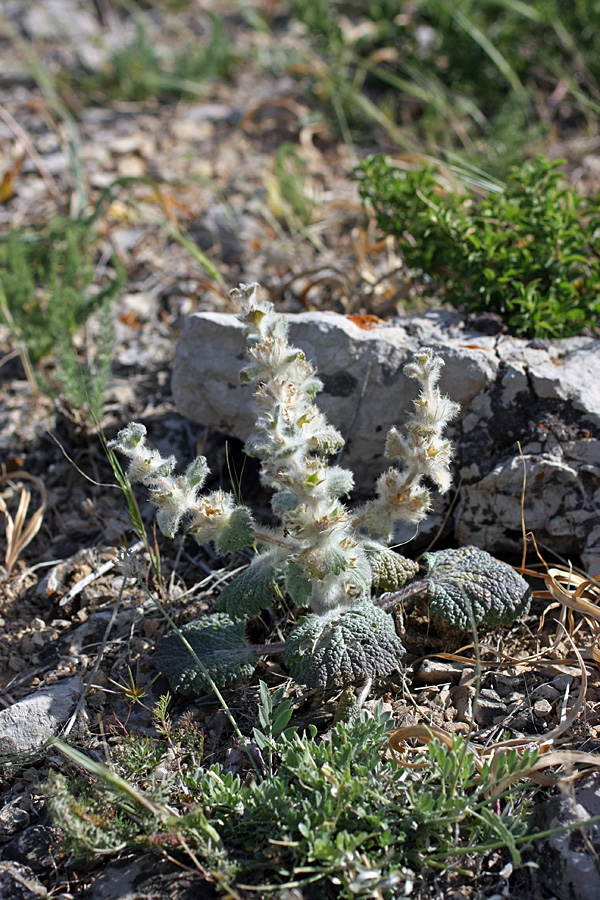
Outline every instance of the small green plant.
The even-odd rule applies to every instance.
[[[44,228],[10,232],[5,240],[0,242],[0,314],[8,324],[16,341],[25,348],[30,359],[35,363],[52,356],[56,361],[55,379],[71,403],[78,408],[87,400],[93,414],[98,414],[101,406],[103,388],[108,376],[112,338],[111,302],[120,292],[125,280],[124,270],[116,258],[111,259],[112,267],[100,282],[96,276],[97,237],[87,221],[55,218]],[[80,363],[73,339],[94,313],[98,315],[98,352],[95,364]]]
[[[95,777],[90,786],[68,781],[54,772],[44,790],[53,818],[77,850],[91,852],[147,848],[190,857],[201,871],[227,891],[232,888],[270,891],[313,885],[319,897],[336,898],[400,896],[417,871],[448,866],[449,859],[494,849],[508,849],[515,867],[521,863],[519,845],[528,843],[528,803],[516,781],[526,779],[536,760],[535,748],[522,756],[510,748],[497,751],[493,764],[481,763],[475,749],[461,736],[448,737],[450,747],[432,736],[426,750],[415,753],[407,767],[401,758],[383,754],[390,739],[391,719],[378,702],[372,715],[362,712],[337,723],[327,740],[321,740],[312,724],[306,734],[290,724],[291,706],[281,687],[271,693],[261,681],[259,688],[258,724],[252,730],[262,770],[253,780],[217,765],[193,764],[194,754],[186,751],[184,737],[179,759],[171,757],[172,772],[153,779],[148,767],[156,763],[160,742],[151,749],[143,738],[140,752],[119,754],[112,772],[62,744],[60,750]]]
[[[145,444],[146,430],[140,423],[126,426],[109,445],[129,457],[128,478],[146,486],[157,509],[157,525],[172,538],[184,520],[198,542],[212,542],[220,555],[255,544],[261,548],[251,565],[221,592],[217,613],[204,617],[167,636],[157,648],[155,661],[177,691],[192,694],[212,686],[223,687],[251,673],[259,656],[268,649],[248,646],[245,622],[271,605],[282,591],[299,609],[309,607],[286,639],[284,660],[298,681],[319,688],[341,687],[364,679],[387,676],[397,668],[404,652],[391,616],[373,604],[372,587],[396,591],[416,576],[419,565],[387,548],[397,522],[419,525],[431,508],[431,494],[425,480],[443,492],[450,487],[451,444],[443,435],[444,426],[458,413],[458,406],[440,393],[437,383],[443,363],[428,347],[418,351],[403,371],[421,386],[404,435],[392,427],[386,439],[386,456],[399,464],[386,470],[377,481],[375,498],[351,512],[340,499],[353,488],[352,472],[327,462],[327,456],[340,450],[344,441],[313,402],[322,385],[302,350],[287,343],[287,320],[275,313],[272,304],[258,299],[256,285],[242,286],[231,294],[240,302],[249,345],[250,365],[241,371],[242,382],[253,386],[258,413],[256,432],[245,444],[245,453],[260,458],[262,483],[274,491],[270,505],[282,524],[275,529],[257,525],[250,511],[222,490],[200,494],[209,470],[205,457],[196,458],[181,476],[174,476],[175,458],[166,459]],[[522,577],[473,548],[466,558],[458,552],[456,573],[452,573],[452,551],[446,551],[443,570],[446,583],[457,581],[470,589],[466,603],[474,605],[476,622],[510,621],[526,607],[531,592]],[[438,603],[441,612],[455,620],[457,605]],[[486,579],[479,574],[486,566],[491,571]],[[506,591],[511,572],[511,594]]]
[[[286,221],[290,231],[294,233],[310,225],[312,220],[315,206],[315,201],[306,187],[307,167],[294,145],[288,142],[283,142],[278,148],[273,165],[273,170],[265,179],[268,195],[268,206],[278,219]]]
[[[417,282],[429,277],[445,302],[468,311],[488,311],[499,314],[515,333],[532,337],[564,337],[576,334],[586,327],[596,327],[600,316],[600,266],[599,249],[600,199],[587,199],[568,187],[556,163],[540,157],[512,170],[503,191],[490,193],[480,199],[471,192],[442,186],[437,170],[427,165],[416,171],[399,171],[385,158],[377,155],[362,162],[357,170],[361,196],[375,211],[382,232],[395,236],[404,259]]]
[[[236,58],[222,18],[215,13],[207,16],[206,30],[202,38],[187,42],[183,46],[179,39],[177,51],[161,46],[147,18],[138,16],[136,35],[130,43],[115,50],[101,71],[75,78],[71,71],[62,71],[58,78],[59,88],[64,94],[103,101],[107,97],[142,103],[149,100],[192,98],[205,92],[204,82],[213,79],[225,80],[230,77]]]

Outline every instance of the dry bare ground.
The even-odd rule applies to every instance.
[[[316,117],[306,83],[288,70],[297,35],[286,24],[285,7],[266,0],[251,9],[279,23],[276,37],[252,29],[235,4],[216,4],[227,25],[232,59],[226,78],[213,75],[196,84],[197,95],[178,98],[166,92],[140,100],[116,98],[91,83],[111,50],[136,36],[135,14],[146,16],[152,37],[168,52],[208,39],[211,3],[182,4],[176,11],[114,3],[31,3],[9,0],[0,11],[0,230],[43,226],[56,216],[97,212],[96,274],[100,282],[117,257],[127,279],[113,306],[112,370],[99,423],[60,392],[51,397],[33,383],[8,323],[0,326],[0,514],[3,524],[0,612],[0,707],[6,709],[35,690],[78,675],[85,686],[85,709],[70,735],[98,760],[128,732],[151,731],[149,708],[167,689],[148,661],[153,644],[169,628],[158,611],[136,588],[127,587],[108,631],[122,583],[116,556],[135,542],[124,498],[108,462],[100,432],[109,438],[130,419],[146,423],[153,444],[184,461],[203,451],[210,461],[214,484],[227,483],[230,464],[241,469],[241,448],[180,418],[172,404],[168,375],[184,317],[196,310],[234,311],[227,290],[240,282],[260,281],[282,312],[319,308],[385,317],[426,301],[408,295],[393,246],[381,240],[360,203],[351,175],[358,150],[340,137],[333,115]],[[508,632],[481,635],[481,687],[475,721],[472,707],[477,665],[469,637],[437,632],[421,609],[406,624],[408,688],[399,676],[375,687],[402,728],[395,741],[423,737],[426,724],[446,743],[452,734],[468,735],[481,752],[506,735],[520,746],[554,735],[546,750],[584,751],[595,762],[600,744],[600,675],[596,645],[598,622],[593,585],[573,581],[565,595],[565,576],[556,569],[554,581],[531,580],[538,594],[529,615]],[[64,851],[45,809],[41,788],[50,766],[71,774],[75,770],[54,750],[24,764],[13,763],[0,778],[4,809],[23,811],[19,819],[0,812],[1,859],[26,863],[57,900],[66,900],[89,888],[106,868],[105,858],[82,860]],[[146,529],[162,555],[162,582],[153,584],[180,625],[215,606],[218,590],[247,559],[242,553],[226,564],[204,548],[167,541],[153,531],[152,512],[139,496]],[[422,877],[412,891],[419,898],[550,897],[532,869],[513,873],[506,854],[494,852]],[[242,727],[252,726],[259,677],[272,686],[288,683],[296,722],[330,729],[339,698],[307,696],[289,682],[281,664],[262,662],[252,684],[226,696]],[[214,696],[177,705],[174,714],[189,713],[205,732],[205,759],[233,765],[240,757],[237,740]],[[213,896],[214,886],[200,874],[174,868],[159,856],[142,866],[156,869],[155,884],[140,896]],[[572,136],[550,152],[568,156],[573,177],[594,183],[593,144]],[[99,342],[101,326],[93,316],[75,340],[82,362],[106,353]],[[254,467],[245,468],[243,490],[249,504],[268,514]],[[389,136],[375,127],[359,152],[389,149]],[[46,384],[56,385],[58,360],[51,354],[38,363]],[[90,891],[89,898],[124,896],[132,884],[122,890]],[[29,850],[17,847],[19,834],[33,825]],[[282,897],[316,897],[308,890],[275,894]],[[531,551],[527,565],[543,573],[541,562]],[[147,691],[138,704],[133,689]]]

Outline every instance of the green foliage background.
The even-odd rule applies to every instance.
[[[455,187],[443,187],[434,166],[424,166],[415,171],[400,171],[381,156],[366,159],[358,169],[361,196],[374,208],[380,229],[396,238],[405,262],[418,282],[428,275],[446,303],[472,311],[496,312],[517,334],[532,337],[568,337],[597,324],[600,313],[600,273],[599,244],[600,200],[587,199],[568,187],[558,167],[542,157],[511,170],[504,190],[483,195]]]

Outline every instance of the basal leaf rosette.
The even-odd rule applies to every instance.
[[[404,653],[404,648],[396,633],[392,618],[367,599],[360,599],[350,607],[334,610],[322,615],[309,615],[301,618],[287,639],[284,660],[296,680],[313,688],[329,689],[343,687],[368,678],[385,677],[396,669]]]
[[[424,558],[428,571],[422,583],[422,592],[429,603],[431,611],[440,615],[453,624],[467,630],[474,624],[497,625],[509,625],[528,610],[531,598],[531,590],[527,582],[511,566],[496,559],[485,551],[473,546],[425,553]]]
[[[244,620],[235,620],[223,613],[214,613],[191,622],[179,629],[218,688],[225,688],[251,676],[258,661],[258,654],[247,646]],[[158,670],[166,676],[172,689],[177,693],[187,696],[195,696],[212,691],[212,686],[196,660],[177,632],[171,632],[159,641],[154,652],[153,661]]]

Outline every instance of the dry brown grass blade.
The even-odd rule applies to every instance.
[[[404,746],[408,740],[416,740],[423,744],[429,743],[436,738],[450,750],[454,749],[453,734],[437,726],[418,724],[417,725],[403,726],[391,732],[388,745],[396,757],[403,767],[413,769],[425,768],[426,763],[409,763],[404,757],[406,750],[413,752],[419,748]],[[483,763],[479,759],[479,750],[471,744],[471,748],[475,754],[475,764],[480,771]]]
[[[473,754],[473,762],[481,781],[483,768],[487,761],[490,766],[490,785],[488,793],[491,798],[500,796],[513,784],[521,780],[529,780],[543,786],[550,786],[575,780],[584,776],[594,769],[600,768],[600,758],[581,751],[557,750],[548,750],[549,742],[555,739],[558,731],[563,729],[562,725],[548,735],[535,740],[521,738],[502,742],[486,747],[478,747],[469,743],[469,748]],[[405,747],[408,740],[416,740],[425,745],[436,738],[451,751],[455,748],[453,735],[445,730],[434,726],[416,725],[398,728],[390,735],[389,746],[402,767],[415,770],[427,767],[425,763],[411,763],[404,757],[407,751],[416,752],[419,747]],[[519,765],[511,773],[496,781],[495,776],[502,755],[514,750],[519,751]],[[576,765],[585,765],[584,769],[557,776],[544,774],[542,770],[557,766],[571,768]],[[536,745],[540,755],[527,765],[522,765],[523,753]]]
[[[564,766],[571,767],[577,764],[585,764],[587,769],[560,776],[561,781],[575,780],[594,768],[600,768],[600,759],[583,752],[552,749],[559,737],[570,728],[582,709],[586,698],[588,682],[584,661],[577,647],[563,624],[558,623],[557,638],[566,637],[571,644],[581,670],[581,686],[577,697],[568,713],[560,723],[547,734],[535,737],[519,738],[502,741],[482,748],[469,743],[475,767],[480,776],[485,762],[490,764],[491,785],[489,791],[490,797],[497,797],[515,782],[525,779],[531,780],[541,785],[555,785],[558,777],[544,774],[541,770],[554,766]],[[414,752],[417,748],[405,746],[407,741],[416,740],[425,745],[436,738],[450,750],[454,750],[455,735],[438,727],[419,724],[395,729],[389,737],[389,747],[403,767],[412,769],[423,768],[426,764],[408,762],[403,755],[407,752]],[[494,781],[501,755],[514,750],[521,751],[519,766],[498,781]],[[523,754],[535,746],[540,755],[528,765],[521,765]],[[446,658],[458,658],[453,654],[437,654]]]
[[[581,751],[557,750],[541,755],[528,767],[506,776],[495,784],[491,796],[498,796],[518,780],[527,779],[544,786],[550,786],[575,780],[584,776],[594,769],[600,768],[600,758],[595,757],[591,754]],[[562,773],[558,776],[544,775],[540,770],[553,766],[564,766],[571,767],[576,764],[584,764],[587,768],[568,774]]]
[[[547,659],[548,654],[556,650],[562,639],[562,634],[557,634],[551,645],[538,652],[527,657],[515,657],[505,652],[483,643],[479,645],[480,654],[487,652],[492,654],[498,659],[494,660],[480,660],[481,668],[499,668],[517,665],[525,665],[549,661],[556,663],[560,661],[553,658]],[[475,658],[461,655],[465,651],[474,650],[474,644],[467,644],[453,653],[443,653],[429,654],[426,658],[438,658],[475,665]]]
[[[581,671],[581,684],[577,697],[568,713],[560,723],[551,731],[532,740],[528,739],[526,743],[530,746],[532,742],[536,742],[541,750],[546,751],[551,747],[564,732],[568,730],[578,716],[585,702],[588,684],[587,672],[585,667],[585,663],[578,649],[564,626],[559,623],[559,630],[563,631],[564,635],[571,644]],[[522,739],[515,739],[494,744],[492,749],[496,748],[515,747],[522,743]]]
[[[255,106],[244,113],[240,122],[240,127],[245,131],[249,130],[254,124],[254,121],[261,112],[278,108],[284,109],[291,113],[297,120],[301,120],[306,111],[306,107],[289,97],[282,96],[268,99],[260,102]]]
[[[405,748],[402,745],[407,741],[411,739],[417,739],[426,743],[436,738],[450,748],[452,747],[452,735],[446,730],[436,726],[431,725],[417,724],[418,725],[403,726],[393,731],[390,736],[389,745],[394,752],[403,753]]]
[[[560,567],[554,567],[549,569],[544,580],[548,591],[555,600],[569,608],[596,622],[600,623],[600,609],[592,600],[600,600],[600,584],[573,571]]]
[[[22,145],[41,175],[53,199],[58,206],[62,206],[64,199],[55,180],[47,168],[44,162],[36,150],[30,138],[24,130],[5,107],[0,104],[0,117],[14,134],[17,139],[21,141]]]
[[[568,612],[571,619],[574,612],[578,612],[589,625],[594,636],[594,642],[592,646],[592,657],[597,666],[600,667],[600,608],[597,604],[600,599],[600,584],[595,580],[588,578],[573,570],[560,567],[549,568],[545,580],[549,595]]]
[[[41,527],[46,507],[46,492],[43,482],[38,478],[26,472],[19,472],[17,476],[5,474],[0,475],[0,483],[11,481],[29,480],[34,484],[40,494],[41,501],[39,507],[28,517],[28,513],[31,500],[31,492],[25,486],[21,486],[17,510],[13,518],[3,497],[0,494],[0,512],[4,515],[6,523],[5,528],[6,543],[5,560],[7,571],[10,573],[20,555],[37,534]]]

